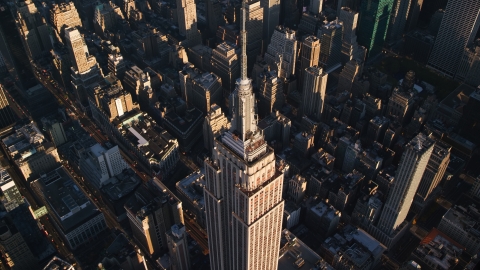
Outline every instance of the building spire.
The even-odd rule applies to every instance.
[[[241,79],[242,81],[247,80],[247,59],[246,46],[247,42],[246,21],[246,0],[242,0],[242,4],[241,13],[242,11],[241,18],[242,27],[241,30],[241,47],[242,45],[241,52]]]

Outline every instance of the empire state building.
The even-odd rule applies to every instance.
[[[205,198],[208,238],[211,269],[218,270],[239,270],[248,269],[277,270],[278,262],[284,202],[282,198],[283,174],[275,167],[275,156],[272,148],[268,146],[261,132],[257,126],[257,117],[255,113],[255,100],[253,92],[251,79],[247,78],[245,17],[246,3],[242,1],[242,25],[241,38],[242,44],[241,67],[241,76],[236,82],[236,87],[230,98],[230,103],[233,108],[231,129],[215,139],[212,158],[205,161],[205,175],[206,179]]]

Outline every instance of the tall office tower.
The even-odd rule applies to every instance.
[[[358,19],[359,14],[351,9],[347,7],[342,7],[339,12],[338,20],[343,21],[343,32],[342,55],[342,65],[353,59],[360,61],[364,61],[365,59],[366,50],[365,47],[359,45],[357,41],[357,35],[356,35]]]
[[[113,74],[116,77],[122,81],[126,72],[126,63],[123,57],[120,53],[116,52],[112,54],[109,54],[108,57],[107,64],[109,72]]]
[[[138,242],[143,251],[149,256],[154,256],[162,253],[168,250],[167,231],[169,231],[174,224],[184,224],[182,203],[158,178],[153,178],[152,180],[141,186],[136,190],[134,195],[125,203],[124,207],[131,226],[133,236]]]
[[[93,23],[94,11],[95,6],[99,3],[95,0],[77,0],[75,1],[74,1],[81,19],[83,27],[90,30],[93,30],[92,21]]]
[[[280,24],[290,28],[296,27],[299,23],[300,19],[300,14],[299,9],[297,5],[297,0],[287,0],[279,2],[281,3],[281,7]]]
[[[136,100],[137,99],[140,93],[145,87],[150,86],[151,86],[150,78],[149,74],[145,72],[138,67],[137,66],[133,66],[128,70],[126,71],[124,77],[123,81],[124,89],[128,91],[131,95],[133,98],[134,96]]]
[[[228,97],[233,91],[235,87],[235,81],[240,75],[240,68],[238,56],[235,51],[235,47],[234,47],[224,42],[219,44],[216,48],[212,50],[212,57],[211,59],[212,71],[219,76],[222,80],[222,85],[225,91],[224,97]]]
[[[388,28],[387,35],[387,42],[392,43],[402,38],[403,31],[404,32],[407,21],[410,8],[411,0],[395,0],[392,11]]]
[[[181,93],[188,106],[194,106],[205,114],[209,112],[211,104],[221,104],[223,93],[221,78],[211,72],[202,72],[197,69],[195,69],[191,63],[187,63],[183,69],[179,73]]]
[[[279,19],[281,7],[280,6],[280,0],[260,0],[260,4],[263,9],[263,36],[264,48],[269,44],[276,27],[279,25]]]
[[[248,62],[247,71],[251,71],[256,60],[257,56],[263,53],[263,24],[264,20],[263,16],[264,12],[260,1],[251,1],[246,4],[246,14],[247,48],[246,46],[247,52]],[[269,1],[275,1],[271,0]]]
[[[326,92],[326,86],[327,82],[328,74],[323,71],[323,69],[317,66],[313,66],[306,69],[304,75],[303,81],[304,81],[303,87],[301,108],[302,112],[302,115],[313,116],[317,119],[321,119]]]
[[[411,0],[411,2],[405,31],[408,32],[414,30],[418,23],[418,19],[423,5],[423,0]]]
[[[7,68],[4,57],[3,56],[1,50],[0,52],[0,72],[6,72],[7,70]]]
[[[351,92],[352,90],[353,83],[356,77],[360,74],[361,74],[362,66],[363,65],[359,64],[356,60],[352,60],[348,62],[347,62],[343,69],[340,73],[338,81],[337,92],[338,93],[340,93],[344,91],[348,91]]]
[[[212,150],[212,158],[205,160],[205,170],[206,186],[204,190],[210,260],[211,269],[216,270],[245,269],[252,270],[256,269],[277,270],[284,203],[282,197],[283,175],[276,166],[273,149],[267,144],[257,126],[257,117],[255,113],[255,101],[251,81],[247,76],[246,25],[246,0],[242,1],[242,18],[241,29],[242,51],[241,77],[237,79],[236,89],[232,94],[230,105],[234,108],[231,129],[215,141],[215,146]]]
[[[223,16],[222,7],[222,3],[218,0],[205,0],[206,4],[206,16],[209,33],[211,36],[215,36],[217,30],[219,26],[221,26],[225,24],[225,20]]]
[[[290,76],[295,74],[295,67],[297,59],[298,49],[298,41],[296,40],[295,31],[285,28],[281,26],[277,26],[272,36],[271,40],[264,57],[265,62],[273,68],[277,68],[278,62],[281,61],[280,67],[278,71],[281,78],[290,78]]]
[[[432,34],[433,36],[437,36],[438,32],[440,28],[441,22],[442,22],[445,11],[441,9],[439,9],[431,17],[428,29],[431,35]]]
[[[460,134],[469,140],[477,144],[480,144],[480,139],[478,135],[480,131],[480,110],[477,108],[480,108],[480,88],[478,88],[470,94],[467,104],[463,107],[463,113],[459,124],[460,130]]]
[[[453,77],[457,71],[463,53],[466,47],[472,44],[480,26],[480,0],[449,0],[447,4],[437,37],[427,65],[431,68],[448,76]]]
[[[123,0],[122,4],[122,11],[124,15],[125,19],[127,19],[127,21],[130,17],[130,13],[132,10],[136,10],[136,5],[134,0]]]
[[[30,60],[40,58],[43,51],[51,49],[51,43],[49,35],[49,27],[46,23],[44,18],[41,17],[34,3],[29,0],[21,1],[16,2],[16,25],[20,33],[24,47]]]
[[[205,148],[209,150],[213,149],[214,145],[214,140],[219,136],[225,132],[230,129],[230,123],[225,115],[222,111],[220,106],[216,104],[213,104],[205,119],[203,126],[204,149]]]
[[[472,46],[469,46],[465,49],[456,74],[455,77],[456,80],[463,81],[468,84],[475,87],[480,85],[480,39],[477,39]]]
[[[394,235],[399,235],[398,231],[401,231],[401,226],[404,222],[406,218],[414,197],[422,178],[431,155],[434,145],[434,141],[421,132],[409,142],[406,146],[395,175],[395,180],[386,202],[378,223],[377,228],[389,238],[395,238]],[[390,245],[384,237],[375,237],[380,241],[390,248]]]
[[[78,100],[82,103],[86,103],[89,96],[93,98],[93,86],[99,82],[104,77],[94,56],[89,54],[87,46],[85,43],[84,39],[77,28],[67,28],[65,31],[65,36],[70,54],[72,65],[71,69],[72,71],[72,85]]]
[[[321,46],[319,62],[319,65],[322,65],[326,73],[329,73],[337,69],[342,66],[341,60],[343,23],[337,19],[333,21],[329,22],[321,27],[318,31],[317,36],[320,40]]]
[[[194,0],[176,0],[177,4],[177,12],[179,29],[179,33],[186,38],[186,44],[183,46],[192,47],[196,45],[201,44],[202,40],[200,33],[197,28],[197,22],[196,5]]]
[[[394,0],[367,0],[362,2],[360,10],[358,37],[358,42],[367,48],[367,58],[370,58],[379,54],[384,44],[390,19],[391,12]]]
[[[172,269],[177,270],[190,270],[191,268],[190,258],[186,230],[184,224],[174,224],[169,231],[166,232],[168,248],[171,260]]]
[[[309,10],[312,14],[317,15],[321,13],[323,9],[323,0],[309,0],[310,2],[309,6]]]
[[[317,66],[319,64],[320,50],[320,40],[315,36],[307,36],[302,43],[301,52],[301,64],[299,78],[300,78],[299,83],[300,89],[302,89],[302,82],[304,77],[304,73],[306,69],[313,66]]]
[[[268,115],[274,111],[279,111],[282,107],[285,101],[285,98],[283,90],[283,81],[277,74],[279,73],[275,70],[268,70],[261,73],[259,81],[259,102],[260,104],[259,109],[259,113],[261,117]]]
[[[101,36],[105,38],[107,37],[107,33],[113,31],[120,20],[124,19],[123,15],[119,7],[111,2],[106,3],[102,3],[96,6],[95,9],[93,23],[94,29],[96,34]]]
[[[427,166],[420,183],[413,202],[412,209],[418,213],[423,209],[426,205],[427,200],[430,199],[429,196],[432,192],[438,185],[443,178],[447,168],[450,161],[450,154],[451,146],[439,140],[436,141],[430,158],[427,164]]]
[[[52,26],[56,29],[58,35],[63,38],[65,35],[65,28],[75,27],[82,28],[82,22],[79,15],[77,10],[73,2],[66,3],[54,4],[52,9],[50,11],[50,17]]]
[[[4,217],[0,222],[0,252],[9,269],[16,270],[31,269],[35,269],[38,265],[37,259],[36,259],[22,236],[18,230],[9,217]]]
[[[10,107],[9,102],[7,99],[4,91],[6,91],[3,86],[4,85],[0,84],[0,129],[2,129],[16,122],[16,119],[15,114],[11,108]]]
[[[415,97],[412,92],[403,91],[403,87],[396,87],[393,92],[389,99],[386,116],[397,118],[398,122],[402,124],[410,120],[411,115],[413,112],[414,107],[413,106],[415,101]]]

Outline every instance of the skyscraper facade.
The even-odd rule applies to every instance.
[[[361,3],[358,34],[358,42],[367,48],[367,58],[378,55],[380,53],[386,38],[387,31],[394,0],[366,0]]]
[[[337,19],[333,21],[329,22],[321,27],[318,32],[317,36],[320,38],[321,42],[320,59],[319,58],[320,63],[326,71],[328,73],[340,67],[341,67],[342,34],[343,30],[343,23]]]
[[[186,46],[191,47],[201,43],[201,37],[200,33],[197,28],[197,20],[196,5],[194,0],[177,0],[177,12],[179,29],[179,33],[186,38]]]
[[[10,107],[4,91],[5,91],[2,84],[0,84],[0,129],[4,129],[3,128],[12,124],[16,121],[15,115],[11,108]]]
[[[440,26],[433,49],[429,58],[428,66],[448,76],[453,77],[457,71],[461,59],[464,51],[468,45],[472,44],[480,26],[480,0],[449,0],[446,7]]]
[[[71,69],[72,71],[72,85],[80,102],[85,103],[89,94],[93,98],[93,87],[103,76],[95,57],[89,54],[89,52],[84,40],[77,28],[72,27],[65,29],[65,36],[70,54],[72,65]]]
[[[319,65],[320,47],[320,40],[315,36],[307,36],[302,43],[301,50],[301,64],[299,78],[303,79],[305,70],[310,67]],[[300,80],[300,86],[302,86],[302,80]]]
[[[264,46],[268,45],[276,27],[279,25],[279,19],[281,7],[280,6],[280,0],[260,0],[260,4],[263,9],[263,41],[265,42]]]
[[[251,71],[255,62],[256,58],[263,50],[263,33],[264,9],[259,1],[252,1],[247,3],[246,4],[246,18],[245,25],[247,33],[246,43],[246,47],[248,60],[248,65],[247,70]]]
[[[212,150],[212,158],[205,161],[205,176],[206,180],[205,197],[206,216],[211,269],[217,270],[244,269],[259,269],[276,270],[278,265],[282,221],[284,204],[282,197],[283,174],[276,168],[274,150],[267,144],[257,126],[257,117],[255,113],[255,99],[252,90],[251,79],[247,78],[247,62],[245,20],[246,5],[245,0],[242,4],[242,55],[241,76],[237,81],[236,88],[232,95],[230,104],[233,108],[232,122],[231,129],[215,141],[215,146]]]
[[[405,29],[407,21],[410,8],[411,0],[396,0],[393,7],[387,34],[387,42],[394,42],[400,39]]]
[[[268,47],[264,57],[265,62],[269,64],[272,68],[276,68],[278,64],[280,64],[279,73],[279,77],[288,78],[295,73],[295,65],[297,60],[298,48],[298,42],[296,39],[295,31],[285,28],[281,26],[277,26],[272,36],[271,41]]]
[[[395,182],[390,192],[379,220],[377,227],[388,235],[392,235],[399,226],[405,221],[418,187],[420,183],[433,149],[434,141],[421,132],[409,142],[406,146],[395,175]]]
[[[54,4],[52,9],[50,11],[50,17],[52,25],[55,29],[60,37],[64,38],[65,29],[72,27],[82,27],[82,22],[80,18],[77,10],[73,2],[67,3]]]
[[[359,13],[347,7],[342,7],[339,12],[338,20],[342,21],[343,25],[343,29],[342,58],[342,65],[353,59],[364,61],[365,59],[365,47],[359,45],[357,41],[357,37],[356,33]]]
[[[326,87],[328,74],[323,71],[323,69],[317,66],[313,66],[306,69],[304,73],[303,83],[302,100],[301,108],[303,115],[312,116],[316,117],[317,119],[321,119],[321,115],[323,111],[323,107],[325,99],[326,91]]]

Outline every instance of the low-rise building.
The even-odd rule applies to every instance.
[[[108,180],[108,184],[104,185],[101,190],[103,199],[103,201],[109,209],[111,213],[115,215],[118,221],[123,221],[126,217],[126,212],[123,206],[133,193],[140,184],[142,182],[139,176],[130,168],[123,170],[120,174],[118,174],[112,177]]]
[[[331,264],[336,269],[346,270],[349,269],[373,269],[379,263],[383,253],[386,251],[386,247],[366,232],[358,228],[348,225],[342,231],[326,239],[321,246],[320,251],[320,255],[324,258],[326,262]]]
[[[472,204],[466,207],[457,205],[447,211],[443,216],[438,227],[439,230],[449,237],[453,239],[466,248],[467,252],[474,254],[480,250],[480,213],[475,205]]]
[[[145,185],[140,186],[132,197],[125,203],[125,207],[132,231],[134,237],[138,242],[145,253],[149,256],[154,257],[168,250],[168,246],[166,232],[175,224],[183,224],[183,218],[182,203],[159,179],[155,178]]]
[[[188,210],[189,214],[196,220],[197,224],[206,229],[205,217],[206,218],[205,206],[204,193],[205,184],[204,174],[200,170],[189,175],[176,183],[176,188],[178,196],[182,203],[185,210]]]
[[[55,227],[70,248],[74,249],[91,238],[96,236],[107,228],[104,215],[83,192],[79,188],[74,182],[66,169],[62,166],[41,176],[40,178],[32,182],[32,187],[38,198],[43,202],[46,207]]]
[[[282,236],[280,246],[280,253],[278,266],[278,270],[291,270],[303,268],[308,269],[313,269],[332,270],[336,269],[329,264],[316,253],[289,231],[286,229],[282,231]]]
[[[332,235],[335,231],[340,221],[341,213],[330,204],[329,205],[328,200],[319,202],[315,200],[313,200],[307,203],[308,208],[307,208],[305,225],[311,230],[315,233],[325,237]]]
[[[412,252],[412,258],[424,269],[436,269],[443,270],[454,269],[458,263],[464,248],[456,242],[435,228],[433,228],[427,236],[421,241],[419,246]]]
[[[111,147],[109,150],[99,144],[95,144],[84,151],[81,156],[80,161],[80,169],[85,179],[97,189],[101,189],[105,185],[113,181],[114,181],[114,176],[120,174],[121,172],[129,167],[122,157],[118,146]]]
[[[47,141],[44,136],[33,121],[23,126],[17,126],[15,129],[15,133],[3,139],[3,146],[7,153],[19,168],[26,180],[30,180],[57,167],[60,161],[57,150],[52,143]]]

